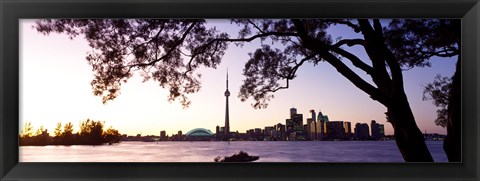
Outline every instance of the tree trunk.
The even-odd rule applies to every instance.
[[[452,86],[449,98],[448,110],[447,125],[447,135],[444,141],[443,148],[446,154],[449,161],[452,162],[461,162],[461,122],[462,124],[461,115],[461,72],[460,53],[458,59],[456,66],[456,70],[452,79]]]
[[[423,134],[417,126],[415,120],[414,116],[409,105],[407,98],[404,92],[402,90],[401,92],[393,95],[391,104],[388,106],[387,119],[392,125],[394,129],[394,136],[396,144],[400,151],[403,157],[406,162],[433,162],[433,159],[425,143]]]

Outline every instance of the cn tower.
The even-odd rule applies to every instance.
[[[226,79],[227,77],[226,82],[226,90],[224,94],[226,98],[226,103],[225,120],[225,124],[224,131],[225,137],[226,135],[228,140],[228,134],[230,133],[229,120],[229,103],[228,98],[230,95],[230,93],[228,89],[228,71],[227,69]]]

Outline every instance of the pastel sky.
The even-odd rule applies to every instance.
[[[311,64],[305,64],[297,72],[297,78],[290,82],[290,88],[276,92],[267,109],[254,109],[251,105],[252,99],[242,103],[237,96],[243,79],[242,71],[249,52],[253,52],[258,46],[259,42],[248,44],[241,48],[231,44],[217,69],[201,68],[198,72],[202,74],[200,91],[188,96],[193,103],[185,110],[179,102],[167,102],[168,92],[153,81],[142,82],[142,76],[134,76],[122,87],[120,96],[104,105],[99,97],[93,95],[90,82],[93,78],[93,73],[85,58],[91,48],[82,36],[70,40],[66,35],[54,33],[46,36],[37,32],[33,27],[35,20],[20,20],[20,128],[26,122],[31,122],[35,129],[42,125],[52,134],[57,122],[73,122],[75,133],[81,120],[91,119],[105,121],[106,127],[111,126],[124,134],[158,135],[164,129],[168,135],[176,134],[180,130],[185,133],[194,128],[206,128],[214,132],[217,125],[223,126],[225,113],[225,75],[228,66],[230,98],[230,130],[242,132],[252,128],[262,128],[279,123],[285,124],[285,119],[289,118],[289,110],[293,105],[304,117],[304,124],[309,116],[308,110],[313,109],[329,116],[330,121],[343,121],[367,123],[373,120],[385,125],[385,134],[393,134],[392,127],[385,119],[386,107],[370,99],[368,95],[357,88],[325,61],[315,66]],[[419,128],[430,133],[446,133],[445,129],[434,124],[437,109],[430,101],[422,101],[423,86],[431,82],[438,73],[447,77],[453,74],[456,57],[452,58],[432,58],[432,67],[412,69],[404,72],[405,89]],[[208,20],[211,24],[224,31],[235,32],[236,28],[227,20]],[[337,34],[343,37],[354,37],[360,35],[352,34],[341,27],[335,27],[329,30],[333,35]],[[365,58],[361,47],[355,47],[350,50]],[[364,73],[358,74],[367,79]]]

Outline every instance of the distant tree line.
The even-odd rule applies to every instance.
[[[51,136],[48,132],[48,130],[41,126],[34,132],[31,122],[26,122],[19,137],[19,146],[32,146],[55,145],[100,145],[106,143],[116,143],[120,142],[121,138],[121,134],[117,130],[110,127],[104,131],[104,123],[100,121],[96,121],[88,119],[80,122],[80,130],[76,133],[73,132],[73,126],[71,122],[68,123],[62,126],[62,123],[58,122],[53,134],[55,135]]]

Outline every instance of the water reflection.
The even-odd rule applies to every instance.
[[[245,141],[243,142],[207,142],[124,142],[119,144],[95,146],[21,146],[19,152],[20,156],[19,161],[22,162],[213,162],[214,157],[232,155],[242,150],[251,155],[257,155],[261,158],[255,162],[404,162],[394,142],[390,141],[354,142],[355,141],[343,142],[311,142],[307,141],[303,142],[265,142],[265,141],[253,142]],[[436,162],[448,162],[442,147],[443,142],[437,141],[429,141],[427,145],[433,157]]]

